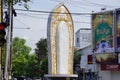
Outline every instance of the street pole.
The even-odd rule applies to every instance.
[[[9,72],[10,80],[12,79],[12,42],[13,30],[13,13],[11,11],[12,16],[11,14],[11,20],[10,18],[11,22],[10,20],[11,24],[10,39],[10,43],[11,41],[10,48],[10,54],[9,67]],[[12,8],[13,10],[13,7]]]
[[[82,72],[83,70],[83,80],[85,80],[85,68],[83,68]]]
[[[10,80],[8,79],[12,77],[10,76],[8,76],[8,62],[10,61],[7,61],[11,58],[9,58],[11,50],[10,51],[11,47],[11,33],[12,29],[11,31],[12,27],[12,15],[13,17],[12,12],[13,6],[12,8],[13,3],[12,5],[12,0],[9,2],[8,1],[8,5],[9,9],[8,7],[9,19],[9,24],[8,28],[7,41],[6,54],[5,68],[5,72],[4,76],[5,80]]]
[[[2,74],[3,76],[2,71],[3,73],[2,68],[2,47],[0,45],[0,80],[2,80]],[[2,7],[3,9],[3,4],[2,0],[0,0],[0,12],[1,10],[0,15],[0,22],[2,22],[2,14],[3,10]]]
[[[2,47],[0,47],[0,80],[2,79],[2,50],[1,52],[2,48],[1,50]]]

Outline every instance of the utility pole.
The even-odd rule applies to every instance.
[[[11,43],[12,45],[11,40],[11,35],[12,31],[11,33],[12,29],[12,17],[13,17],[12,13],[13,7],[13,3],[12,2],[14,1],[10,0],[9,0],[8,4],[8,8],[9,20],[8,32],[7,37],[7,41],[6,54],[5,68],[5,72],[4,76],[5,80],[11,80],[11,75],[8,75],[8,68],[9,64],[8,66],[9,62],[9,61],[11,53]],[[10,69],[11,71],[11,66]]]
[[[0,45],[0,80],[2,80],[2,47]],[[0,22],[2,22],[2,10],[3,12],[2,7],[2,0],[0,0],[0,12],[1,10],[0,15]]]
[[[2,54],[1,50],[1,46],[0,48],[0,80],[2,80],[2,55],[1,52]]]
[[[11,19],[10,20],[11,24],[10,22],[11,26],[10,37],[10,43],[11,41],[10,48],[10,52],[9,65],[8,71],[9,71],[10,80],[11,80],[12,76],[12,42],[13,30],[13,8],[11,4],[12,9],[11,14]]]

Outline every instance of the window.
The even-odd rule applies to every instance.
[[[77,43],[79,43],[79,38],[77,36]]]

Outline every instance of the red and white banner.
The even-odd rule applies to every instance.
[[[116,71],[120,71],[120,64],[113,64],[115,65],[107,64],[101,64],[101,70],[105,70]]]

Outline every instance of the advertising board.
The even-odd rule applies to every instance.
[[[92,31],[93,29],[92,34],[92,44],[94,50],[95,48],[95,53],[99,53],[110,52],[114,52],[114,31],[113,16],[113,11],[105,11],[107,12],[96,13],[92,14]]]
[[[102,54],[96,54],[96,63],[101,64],[118,64],[118,55],[115,53],[104,53]]]
[[[117,39],[116,44],[116,52],[120,52],[120,9],[116,9],[115,11],[116,15],[115,19],[116,23],[115,22],[116,30],[116,39],[117,37],[116,41]]]

